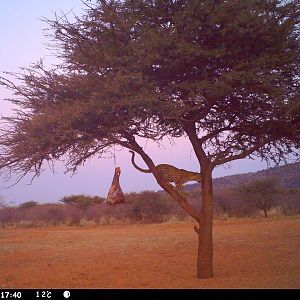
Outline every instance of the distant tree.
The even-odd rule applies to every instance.
[[[277,178],[273,178],[268,178],[255,180],[248,184],[241,185],[238,189],[240,192],[241,197],[244,201],[252,203],[256,208],[263,211],[266,218],[268,217],[268,213],[270,210],[276,203],[282,194],[284,189],[281,187]]]
[[[151,191],[145,191],[138,193],[131,193],[126,195],[127,202],[130,206],[129,217],[137,221],[148,222],[163,222],[164,216],[168,214],[171,210],[169,201],[165,197],[164,193],[155,192]]]
[[[76,195],[66,196],[61,199],[60,202],[63,202],[64,204],[71,205],[78,207],[82,209],[85,209],[92,205],[99,204],[100,204],[106,199],[97,196],[91,197],[92,196],[87,196],[83,194],[79,194],[81,195]]]
[[[242,200],[240,196],[237,192],[235,188],[223,188],[219,189],[215,189],[214,197],[215,201],[215,208],[216,214],[222,216],[223,214],[227,214],[229,216],[241,217],[248,216],[252,215],[257,211],[255,207],[249,203]]]
[[[221,215],[226,214],[230,215],[232,211],[232,202],[234,195],[234,193],[231,189],[227,188],[224,188],[220,189],[215,189],[214,192],[215,207],[216,213]]]
[[[59,206],[57,207],[54,206],[49,208],[48,213],[46,216],[46,220],[49,222],[50,222],[55,226],[57,226],[59,224],[64,222],[66,218],[66,216],[64,212]]]
[[[217,166],[250,156],[258,156],[264,159],[279,162],[292,153],[299,155],[300,137],[300,120],[299,81],[300,73],[299,20],[300,10],[298,1],[267,0],[227,1],[203,1],[181,0],[161,1],[104,0],[88,4],[85,14],[71,22],[64,16],[48,21],[54,33],[53,38],[62,62],[58,69],[48,70],[40,63],[16,75],[19,82],[2,77],[2,83],[16,93],[16,98],[9,100],[20,107],[16,116],[4,118],[0,139],[0,170],[9,172],[17,172],[22,176],[30,172],[39,175],[43,168],[43,163],[66,158],[66,171],[74,171],[92,156],[101,157],[116,145],[132,150],[140,155],[161,187],[171,195],[185,211],[199,223],[194,228],[198,236],[197,278],[213,277],[213,242],[212,237],[213,203],[212,172]],[[143,138],[159,141],[164,137],[181,137],[188,137],[199,163],[197,167],[203,175],[201,211],[194,207],[162,177],[151,158],[140,145]]]
[[[290,188],[286,189],[284,189],[282,196],[280,200],[279,205],[283,213],[283,214],[288,215],[296,214],[300,213],[300,189]]]
[[[39,203],[35,201],[28,201],[26,202],[25,202],[21,204],[18,206],[19,208],[24,210],[29,209],[37,205]]]

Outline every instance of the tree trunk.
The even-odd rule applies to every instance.
[[[266,209],[262,210],[264,211],[264,215],[266,219],[268,217],[267,212],[267,210]]]
[[[197,269],[197,277],[203,279],[213,277],[213,240],[212,236],[213,208],[213,199],[212,176],[212,171],[208,171],[203,174],[202,191],[202,199],[201,220],[199,224],[198,236],[199,238],[198,250]]]

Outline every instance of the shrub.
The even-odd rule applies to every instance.
[[[22,209],[27,210],[25,209],[29,209],[37,205],[39,203],[35,201],[28,201],[26,202],[25,202],[19,205],[18,208],[22,210]]]
[[[241,199],[256,207],[258,209],[263,211],[266,218],[269,212],[273,206],[274,207],[276,203],[279,198],[278,197],[282,192],[283,188],[281,187],[277,178],[269,177],[271,178],[266,178],[254,180],[252,182],[238,186],[237,191],[240,195]]]
[[[252,203],[243,201],[240,197],[238,193],[233,189],[226,188],[224,189],[217,189],[214,191],[215,205],[215,213],[217,217],[222,217],[225,215],[231,217],[235,217],[252,216],[257,213],[257,209]]]
[[[65,223],[66,217],[65,212],[59,207],[50,207],[48,211],[48,223],[52,223],[55,226],[59,224],[61,224]]]
[[[279,206],[281,211],[284,215],[291,215],[300,213],[300,189],[296,189],[293,188],[289,189],[284,190],[282,197],[279,202]]]
[[[97,196],[89,196],[82,194],[78,194],[80,195],[76,195],[66,196],[59,200],[65,204],[75,206],[82,209],[85,209],[92,205],[98,204],[102,203],[105,199]]]
[[[6,207],[2,209],[0,209],[0,222],[1,226],[10,225],[12,225],[16,220],[15,216],[16,214],[16,210],[18,209],[11,207]]]
[[[170,196],[164,192],[145,191],[138,193],[131,193],[125,194],[126,203],[113,206],[103,203],[104,198],[81,195],[66,196],[61,200],[64,204],[60,203],[52,204],[38,204],[34,201],[30,201],[20,204],[19,207],[5,207],[0,209],[0,224],[3,226],[31,226],[54,225],[66,224],[70,225],[91,224],[118,224],[141,223],[177,222],[190,220],[188,216]],[[243,201],[238,192],[234,189],[217,189],[214,194],[215,198],[215,217],[236,217],[251,216],[257,214],[257,209],[253,202],[249,201]],[[282,198],[278,204],[283,214],[288,215],[300,213],[300,190],[291,189],[286,191]],[[201,210],[201,190],[187,191],[189,203],[196,208]]]
[[[170,213],[170,205],[167,200],[162,193],[155,192],[151,191],[143,191],[145,192],[127,194],[126,198],[129,205],[128,218],[134,222],[143,222],[147,223],[152,222],[162,222],[166,214]]]

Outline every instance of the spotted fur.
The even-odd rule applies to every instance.
[[[156,166],[157,171],[160,173],[164,181],[169,182],[175,183],[175,188],[180,194],[184,194],[182,190],[182,186],[187,182],[192,181],[202,182],[202,177],[201,173],[194,172],[183,170],[185,169],[179,169],[171,165],[165,164],[160,164]],[[138,170],[145,173],[151,173],[151,171],[149,170],[143,169],[138,166],[137,165],[134,160],[135,156],[135,154],[133,151],[129,151],[133,154],[131,160],[134,167]]]

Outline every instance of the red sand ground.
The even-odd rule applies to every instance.
[[[88,227],[63,227],[19,229],[0,229],[0,288],[43,288],[47,287],[66,288],[150,288],[155,287],[172,288],[300,288],[300,217],[256,219],[240,219],[214,222],[214,279],[196,280],[197,237],[193,229],[193,224],[166,224],[136,225]]]

